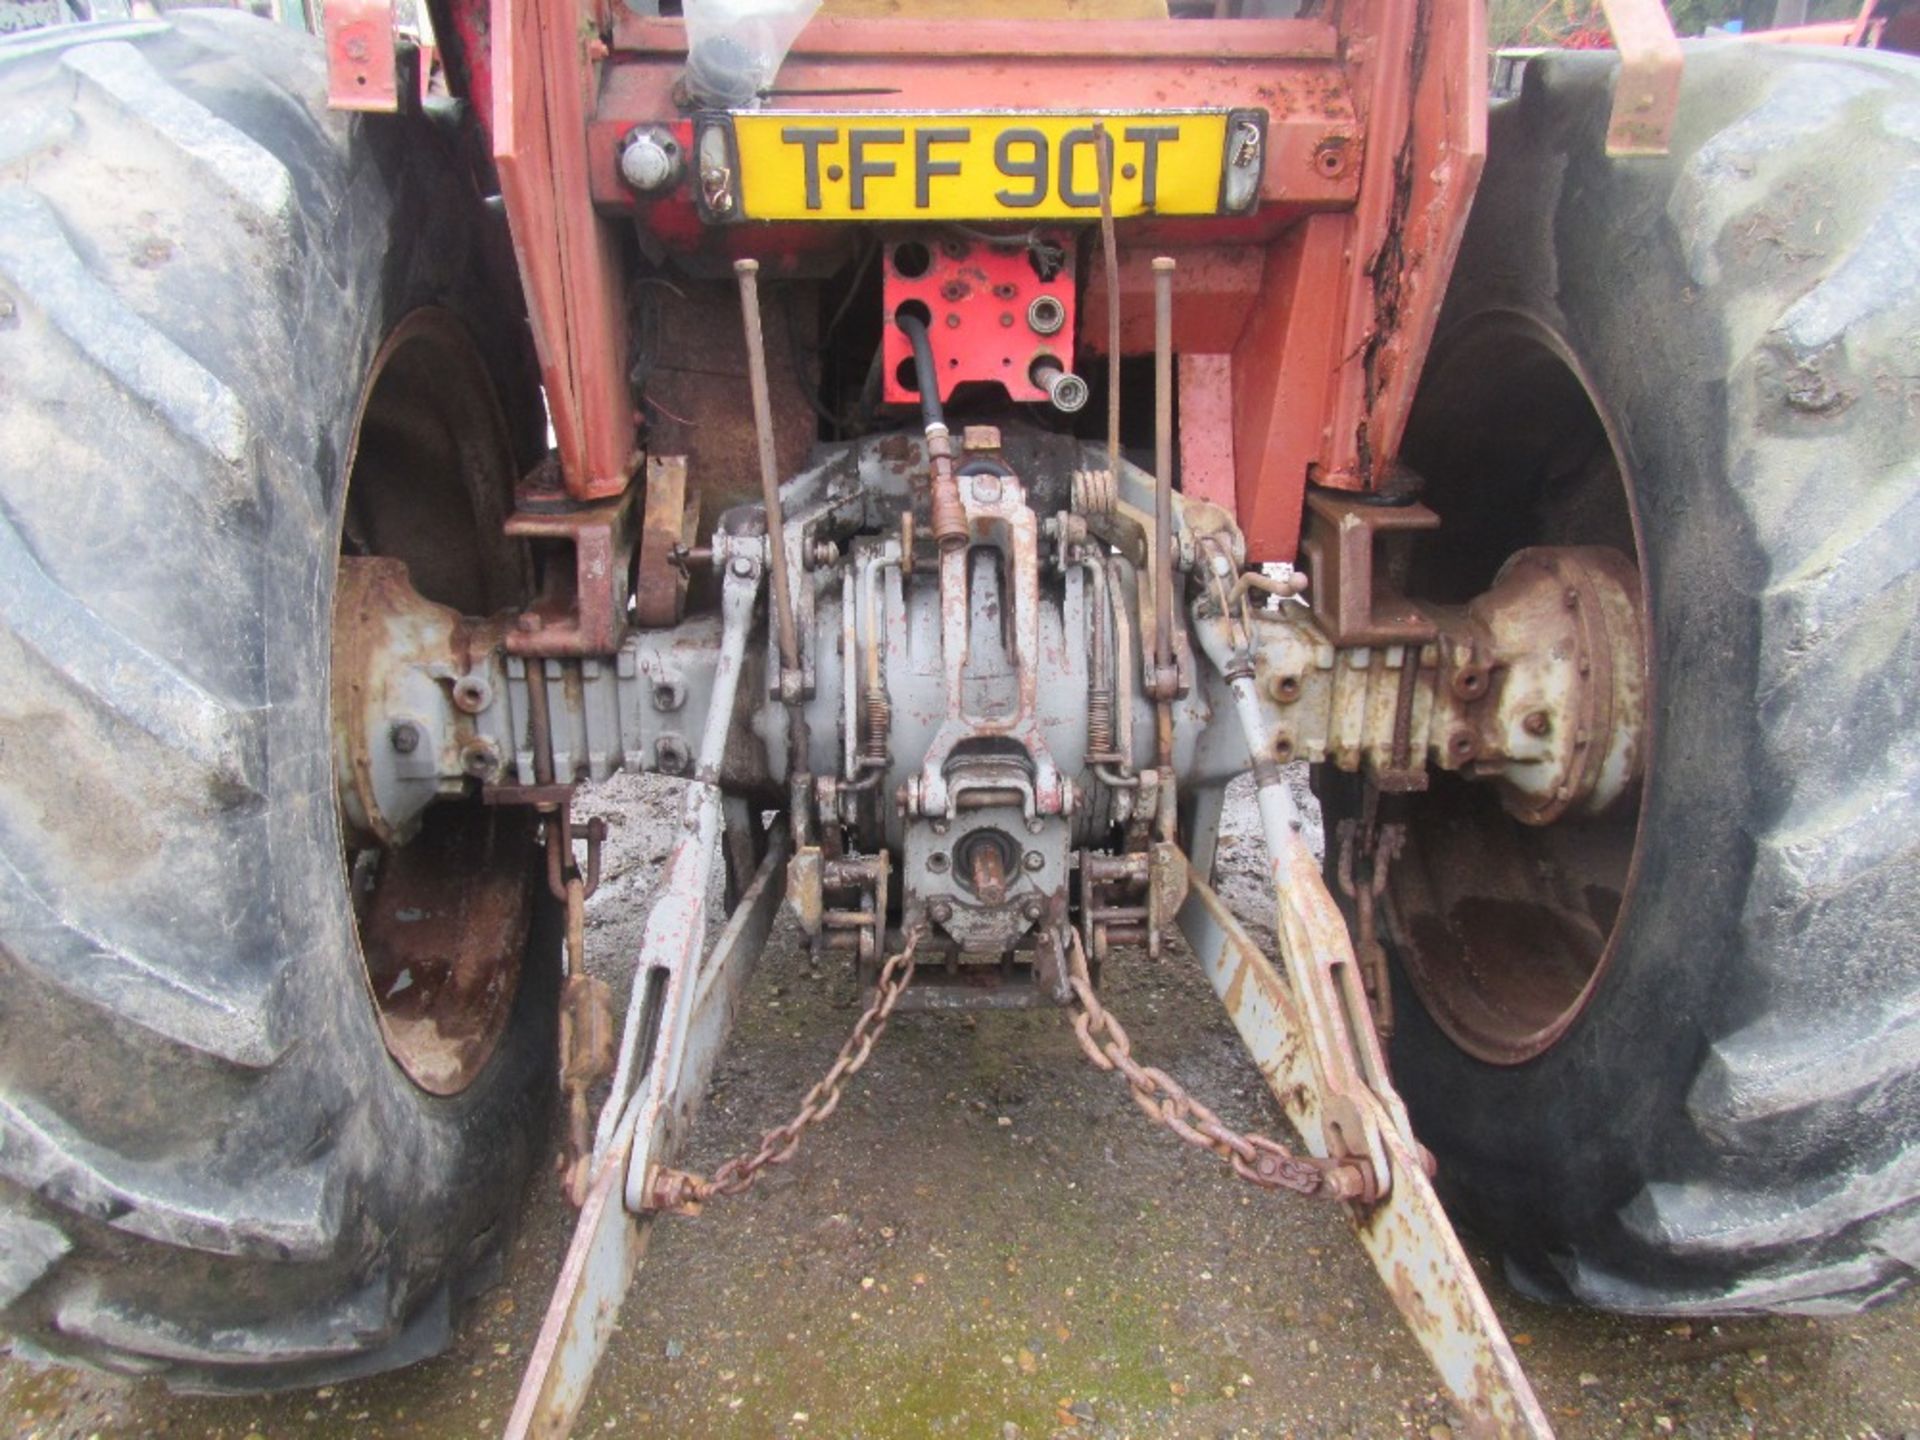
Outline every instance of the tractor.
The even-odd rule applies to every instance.
[[[1679,42],[1655,0],[1608,0],[1613,52],[1533,55],[1513,95],[1490,101],[1482,0],[432,0],[398,27],[392,0],[328,0],[323,14],[90,7],[0,39],[0,1314],[16,1353],[230,1392],[317,1386],[432,1355],[502,1250],[553,1122],[578,1226],[507,1432],[561,1436],[579,1411],[654,1223],[729,1205],[805,1145],[899,1009],[1056,1008],[1144,1118],[1284,1203],[1338,1205],[1468,1426],[1502,1436],[1551,1432],[1453,1227],[1471,1227],[1525,1292],[1632,1314],[1833,1313],[1893,1295],[1920,1265],[1920,570],[1920,70],[1872,47]],[[834,1066],[756,1148],[700,1175],[684,1145],[753,966],[778,921],[859,987],[860,1015]],[[1239,1132],[1133,1045],[1099,997],[1108,966],[1199,965],[1298,1135]],[[602,869],[593,785],[620,770],[680,776],[684,799],[621,1015],[585,963],[584,907]],[[1227,788],[1251,784],[1270,862],[1278,946],[1260,945],[1210,883]],[[1316,857],[1287,773],[1304,764],[1326,821]],[[1885,0],[1841,39],[1902,23]]]

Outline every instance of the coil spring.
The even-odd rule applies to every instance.
[[[890,701],[884,689],[866,689],[863,695],[863,761],[878,765],[885,765],[889,759],[888,744],[891,722],[891,708]]]
[[[1103,756],[1112,754],[1114,749],[1114,696],[1110,688],[1090,686],[1088,693],[1088,715],[1087,728],[1090,754]]]
[[[1070,494],[1072,509],[1083,516],[1108,515],[1116,504],[1116,488],[1113,472],[1106,470],[1077,470],[1072,473]]]

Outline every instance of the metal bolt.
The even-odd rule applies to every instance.
[[[1349,1161],[1329,1167],[1325,1174],[1326,1187],[1330,1195],[1341,1200],[1358,1200],[1366,1194],[1371,1187],[1370,1167],[1363,1168],[1364,1162]]]
[[[751,578],[755,572],[755,564],[751,557],[744,555],[740,555],[733,558],[730,565],[731,573],[740,578]]]
[[[1027,323],[1036,334],[1050,335],[1059,331],[1065,323],[1065,309],[1060,300],[1052,295],[1040,295],[1030,302],[1027,311]]]
[[[454,684],[453,699],[456,706],[466,713],[479,713],[488,707],[492,699],[490,686],[484,678],[474,675],[463,677]]]
[[[944,852],[937,851],[928,855],[926,865],[929,870],[935,873],[945,873],[949,867],[949,856]]]
[[[1044,822],[1038,817],[1030,817],[1025,822],[1027,831],[1031,834],[1040,834],[1044,827]]]
[[[678,679],[668,678],[656,682],[652,688],[652,702],[655,709],[660,712],[666,713],[678,710],[684,704],[686,696],[686,686]]]
[[[485,782],[493,781],[500,769],[501,762],[496,743],[485,737],[479,737],[469,741],[462,749],[461,760],[463,772],[472,778]]]
[[[412,754],[418,749],[421,739],[420,726],[409,720],[402,720],[391,723],[389,731],[389,742],[392,749],[397,753],[404,755]]]
[[[1002,486],[999,478],[991,474],[983,474],[973,477],[972,486],[975,499],[983,504],[992,504],[998,502],[1002,495]]]
[[[1026,852],[1023,858],[1023,864],[1025,869],[1030,872],[1037,872],[1043,869],[1045,865],[1045,857],[1041,852],[1035,850]]]
[[[929,905],[928,912],[930,919],[937,924],[946,924],[952,919],[953,908],[950,902],[945,900],[936,900]]]
[[[1537,737],[1549,735],[1552,727],[1551,715],[1546,710],[1536,710],[1526,715],[1522,723],[1526,733]]]
[[[1021,910],[1023,917],[1029,921],[1039,921],[1045,913],[1045,902],[1038,897],[1030,897],[1022,903]]]

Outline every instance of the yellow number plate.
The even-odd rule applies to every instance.
[[[1098,163],[1093,117],[1073,114],[814,115],[764,112],[733,116],[743,216],[756,220],[975,220],[1088,218],[1099,214]],[[1112,199],[1114,214],[1213,215],[1222,211],[1222,183],[1229,116],[1223,111],[1099,116],[1115,147]]]

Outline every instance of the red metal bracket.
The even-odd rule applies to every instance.
[[[1075,330],[1075,294],[1072,240],[1063,236],[1039,235],[1036,240],[1058,250],[1058,261],[1044,277],[1031,260],[1027,244],[996,245],[954,233],[910,237],[887,246],[884,261],[884,312],[891,320],[908,303],[923,305],[940,375],[939,391],[944,402],[962,381],[1000,382],[1013,401],[1047,401],[1048,393],[1030,379],[1034,362],[1046,359],[1065,372],[1073,369]],[[901,382],[912,369],[911,346],[904,332],[889,323],[884,336],[884,399],[890,403],[914,404],[918,393]]]
[[[396,55],[392,0],[328,0],[323,9],[323,26],[328,65],[328,105],[333,109],[369,112],[395,112],[399,109]]]

